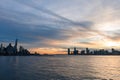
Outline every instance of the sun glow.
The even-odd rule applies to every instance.
[[[63,49],[57,48],[59,49],[53,48],[32,48],[28,50],[32,53],[38,52],[36,53],[45,54],[65,54],[66,53]]]
[[[103,24],[100,24],[98,25],[99,27],[98,26],[99,30],[106,31],[115,31],[119,29],[120,29],[119,24],[117,23],[107,23]]]
[[[120,45],[120,43],[116,42],[108,41],[110,42],[106,42],[105,45],[108,47],[119,47]]]

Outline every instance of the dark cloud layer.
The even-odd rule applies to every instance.
[[[25,39],[29,42],[30,40],[30,42],[35,41],[39,41],[41,37],[42,38],[44,39],[45,38],[58,40],[65,39],[70,36],[65,36],[64,33],[61,32],[63,31],[57,28],[52,28],[49,26],[50,27],[43,25],[36,26],[32,25],[29,25],[21,24],[10,21],[4,20],[0,20],[1,27],[0,28],[0,33],[1,33],[0,35],[4,37],[4,38],[8,38],[6,37],[10,38],[11,37],[12,39],[15,38],[13,39],[18,38]],[[33,27],[30,27],[31,26]]]
[[[35,44],[36,46],[40,45],[41,46],[53,46],[47,42],[47,43],[44,41],[55,40],[60,41],[64,41],[70,39],[72,36],[68,34],[71,33],[74,35],[73,30],[70,28],[74,27],[78,28],[80,30],[89,30],[93,24],[93,22],[89,21],[76,22],[74,21],[57,14],[54,12],[43,7],[38,6],[28,2],[29,1],[18,1],[17,3],[22,6],[26,6],[28,8],[32,10],[40,13],[40,15],[36,15],[36,13],[35,12],[31,12],[31,13],[26,11],[24,12],[20,10],[20,11],[16,9],[12,9],[7,7],[0,7],[1,10],[0,11],[1,12],[0,17],[0,41],[9,41],[13,40],[17,38],[19,39],[21,43],[24,43],[29,45],[31,42],[31,44],[35,43],[39,43],[40,44]],[[57,44],[56,46],[58,46]]]

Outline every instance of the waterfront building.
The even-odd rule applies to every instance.
[[[70,55],[71,54],[70,49],[69,47],[68,49],[68,55]]]

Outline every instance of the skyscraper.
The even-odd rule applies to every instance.
[[[86,54],[89,54],[90,52],[90,51],[87,47],[86,49]]]
[[[16,39],[15,41],[14,50],[15,55],[17,53],[17,49],[18,39]]]
[[[68,55],[70,55],[70,48],[68,48]]]
[[[74,47],[74,52],[73,50],[74,54],[74,55],[78,55],[78,49],[77,51],[76,47]]]
[[[0,53],[4,54],[2,53],[4,53],[4,48],[2,43],[0,46]]]

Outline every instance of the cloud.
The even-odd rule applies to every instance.
[[[23,10],[23,12],[20,8],[20,11],[16,10],[17,9],[13,10],[5,9],[3,7],[2,11],[3,9],[2,14],[3,14],[2,18],[4,16],[9,19],[19,22],[21,22],[27,24],[32,24],[36,25],[45,24],[51,25],[49,24],[57,24],[63,26],[61,25],[66,26],[71,26],[69,25],[78,26],[84,27],[83,28],[87,26],[92,26],[90,25],[94,23],[90,21],[88,21],[76,22],[72,20],[69,19],[57,14],[56,13],[41,6],[34,5],[27,1],[18,1],[18,4],[17,1],[14,5],[17,3],[20,7],[20,4],[22,8],[24,5],[25,9],[25,10],[29,11],[27,12]],[[36,13],[39,13],[39,15],[36,15]],[[34,12],[29,12],[30,10]],[[16,2],[14,0],[12,1]]]
[[[36,0],[38,1],[32,0],[27,1],[23,0],[1,0],[0,7],[0,40],[1,42],[5,40],[7,42],[16,39],[14,38],[18,38],[21,44],[22,44],[28,48],[34,48],[38,47],[42,48],[46,47],[47,48],[65,48],[73,46],[74,43],[77,44],[77,42],[81,42],[76,46],[81,47],[86,47],[86,46],[90,47],[94,47],[96,46],[104,43],[105,42],[101,40],[106,40],[119,41],[119,32],[118,28],[120,19],[119,12],[120,12],[119,8],[120,8],[119,4],[120,0],[117,0],[113,2],[113,0],[90,0],[92,1],[87,0],[83,1],[84,0],[65,0],[67,1],[61,0],[62,1],[56,0]],[[103,47],[104,45],[103,46],[99,46],[99,47]]]

